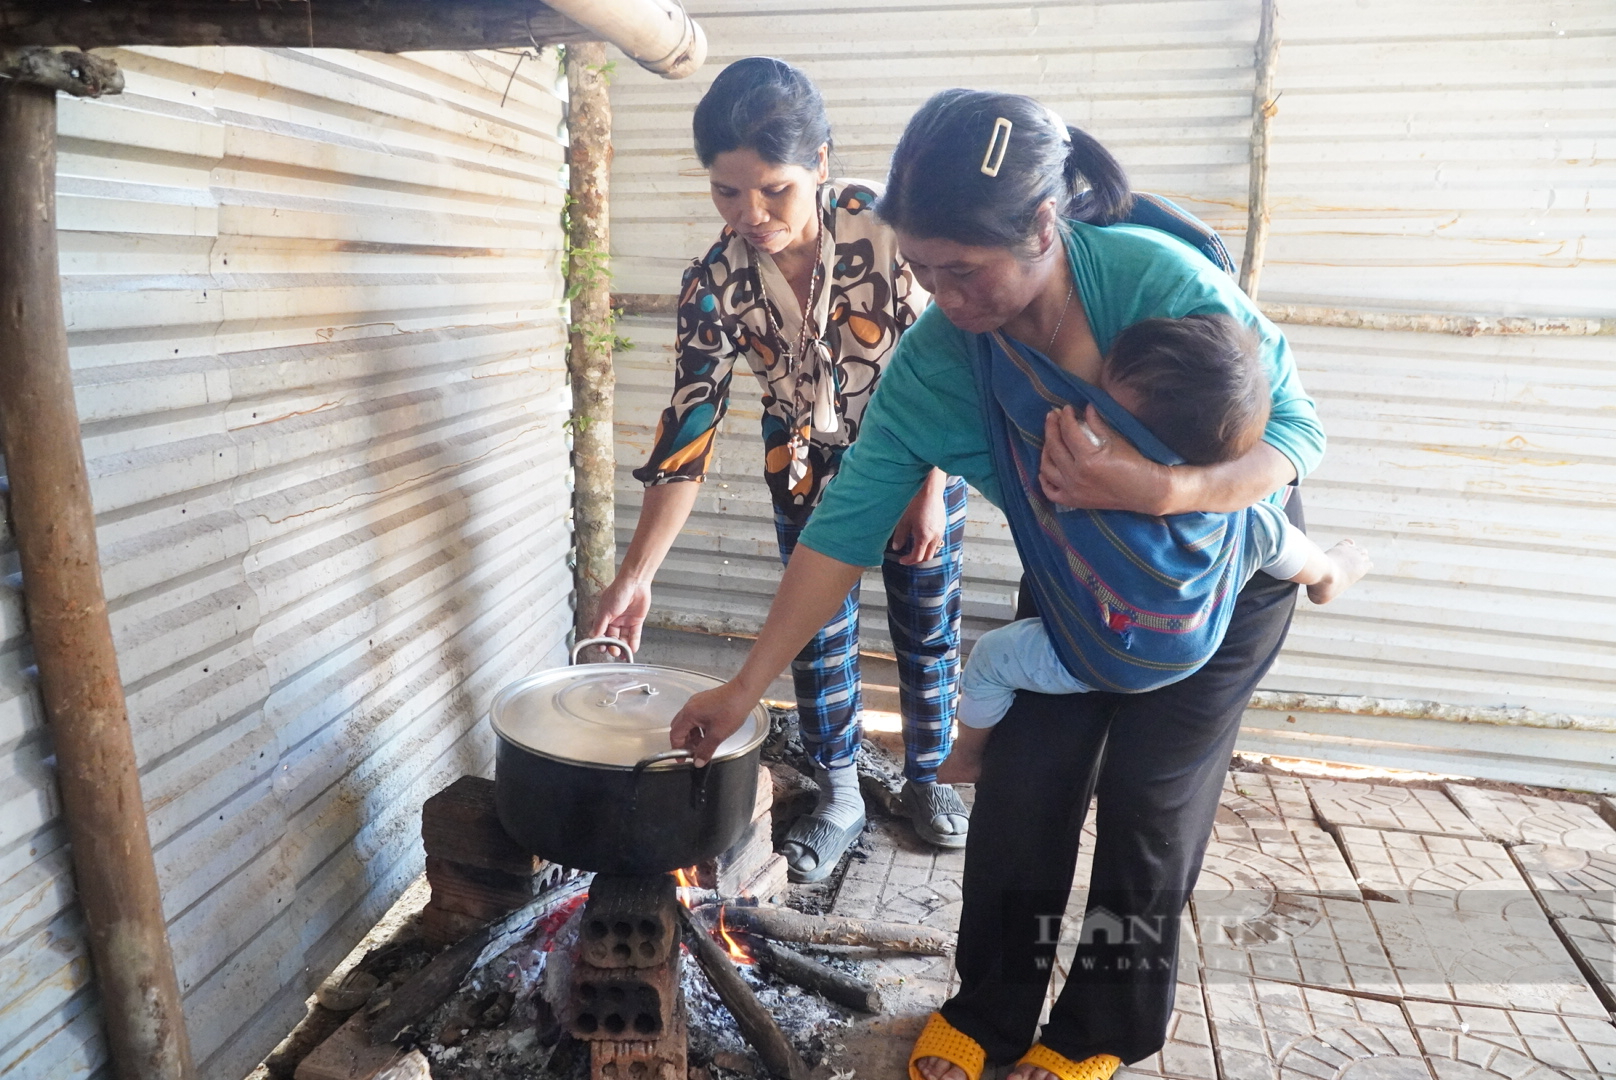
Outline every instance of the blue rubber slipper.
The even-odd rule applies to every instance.
[[[969,811],[956,791],[949,785],[940,783],[918,784],[911,780],[905,782],[901,795],[902,801],[909,814],[914,829],[924,841],[945,849],[963,848],[967,841],[967,832],[947,833],[939,831],[933,823],[938,817],[955,816],[968,819]]]

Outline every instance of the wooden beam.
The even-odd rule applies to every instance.
[[[337,48],[387,52],[522,47],[589,40],[599,36],[535,0],[205,0],[79,0],[70,4],[54,0],[0,0],[0,45],[72,45],[82,49],[122,46],[228,46]]]
[[[124,87],[124,75],[113,60],[70,49],[57,50],[42,46],[21,46],[17,47],[0,47],[0,79],[29,83],[64,92],[77,97],[100,97],[104,95],[121,93]]]
[[[57,760],[56,781],[71,847],[74,878],[107,1031],[112,1070],[120,1080],[184,1080],[194,1075],[146,819],[135,751],[101,577],[94,515],[69,358],[61,297],[55,212],[57,90],[15,81],[0,82],[0,310],[0,437],[10,489],[11,529],[18,549],[32,650],[39,672],[40,694]]]

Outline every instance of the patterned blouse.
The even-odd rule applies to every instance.
[[[895,235],[870,210],[880,188],[862,180],[833,180],[820,189],[824,271],[802,358],[794,355],[802,328],[801,304],[771,257],[755,254],[745,240],[726,227],[713,247],[684,273],[678,304],[675,384],[670,406],[662,412],[650,461],[633,475],[645,484],[703,480],[711,458],[717,425],[725,415],[734,363],[744,355],[762,386],[765,477],[776,507],[794,522],[806,520],[859,431],[864,410],[900,335],[912,325],[928,299],[898,256]]]

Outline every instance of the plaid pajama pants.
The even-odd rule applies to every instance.
[[[947,524],[943,545],[936,557],[914,567],[899,563],[899,552],[888,552],[881,568],[888,598],[888,621],[897,661],[905,749],[905,777],[920,783],[934,782],[937,767],[950,751],[959,677],[961,551],[963,543],[967,484],[954,477],[945,489]],[[824,768],[851,764],[862,736],[862,707],[858,645],[859,583],[854,584],[840,610],[797,656],[792,665],[801,734],[812,757]],[[776,510],[775,520],[782,562],[788,564],[804,523],[796,525]]]

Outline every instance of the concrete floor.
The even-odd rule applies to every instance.
[[[1184,1080],[1592,1080],[1616,1076],[1616,961],[1616,831],[1589,805],[1454,784],[1435,789],[1242,772],[1230,774],[1206,862],[1183,928],[1177,1009],[1164,1051],[1117,1075]],[[955,926],[963,856],[925,849],[901,821],[875,820],[833,903],[836,913]],[[887,996],[888,1015],[855,1024],[819,1073],[828,1077],[898,1080],[924,1016],[950,993],[954,977],[948,960],[906,957],[868,961],[866,970]],[[1074,885],[1058,968],[1071,964],[1089,876],[1085,858]],[[1050,999],[1064,980],[1057,969]]]
[[[1163,1051],[1117,1075],[1182,1080],[1591,1080],[1616,1077],[1616,828],[1616,802],[1525,794],[1488,785],[1381,782],[1239,772],[1229,776],[1202,874],[1183,925],[1176,1013]],[[832,902],[836,913],[956,927],[963,854],[938,852],[921,843],[905,823],[876,815]],[[853,1025],[818,1074],[843,1080],[900,1080],[911,1044],[929,1012],[950,994],[955,976],[947,959],[902,957],[866,961],[867,974],[883,989],[888,1013]],[[646,659],[729,676],[744,658],[746,640],[648,630]],[[867,734],[899,755],[894,665],[887,660],[865,657]],[[1082,927],[1088,875],[1087,851],[1079,863],[1049,1001],[1058,993]],[[789,702],[790,684],[781,678],[770,695]]]

